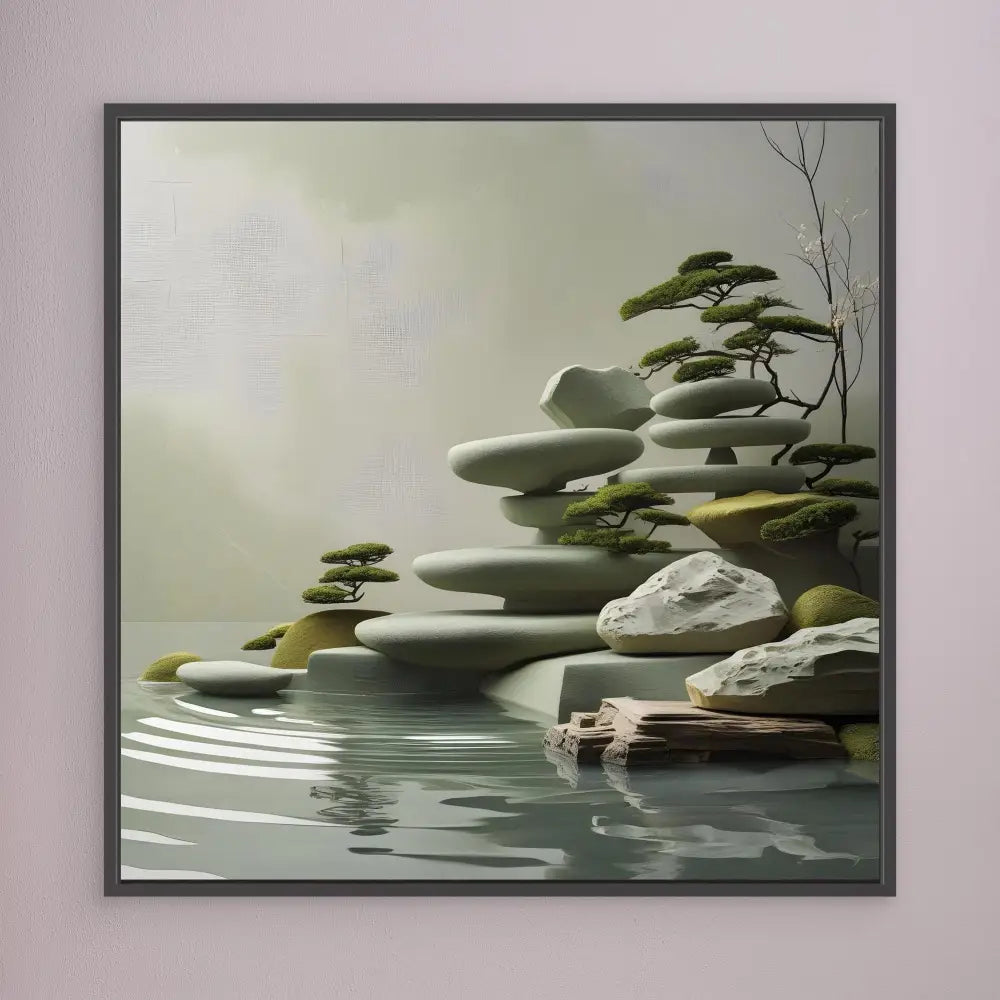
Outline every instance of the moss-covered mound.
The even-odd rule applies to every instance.
[[[362,621],[387,614],[385,611],[338,608],[330,609],[307,615],[291,625],[280,639],[271,660],[271,667],[287,669],[301,669],[306,667],[309,655],[316,650],[360,645],[354,634],[355,626]]]
[[[176,669],[184,664],[202,660],[199,655],[188,652],[176,652],[161,657],[148,666],[139,678],[140,681],[159,682],[177,682]]]
[[[838,624],[858,618],[880,618],[880,606],[878,601],[843,587],[832,585],[820,585],[807,590],[798,597],[791,609],[789,627],[793,630]]]
[[[880,727],[878,723],[855,723],[847,725],[840,729],[838,737],[852,759],[878,762],[880,758]]]
[[[827,498],[802,492],[786,494],[775,493],[770,491],[754,491],[741,496],[716,499],[697,506],[687,512],[688,521],[723,547],[760,543],[760,526],[769,521],[786,516],[812,504],[828,502]]]

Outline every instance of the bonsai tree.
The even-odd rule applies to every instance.
[[[383,543],[363,541],[342,549],[330,551],[322,555],[320,561],[327,564],[333,564],[333,568],[325,572],[319,580],[320,585],[307,588],[302,594],[302,599],[309,603],[326,604],[356,603],[364,597],[363,586],[368,583],[386,583],[399,581],[398,573],[375,566],[393,552],[393,548]]]
[[[319,579],[319,585],[307,588],[301,595],[306,603],[325,604],[357,603],[364,597],[363,586],[367,583],[397,582],[400,578],[395,572],[374,566],[393,552],[391,547],[383,543],[365,542],[353,544],[344,549],[329,551],[322,555],[320,561],[334,566]],[[250,639],[241,648],[245,650],[267,650],[275,648],[278,640],[284,636],[293,623],[284,623],[276,626],[259,636]]]
[[[683,515],[659,509],[674,503],[674,498],[655,490],[647,483],[612,483],[598,489],[592,497],[569,504],[564,513],[564,519],[596,515],[596,527],[581,528],[560,536],[557,542],[564,545],[586,545],[621,554],[639,554],[670,551],[670,542],[650,539],[651,534],[661,526],[689,524],[688,519]],[[624,527],[631,516],[651,527],[644,536]]]
[[[872,447],[841,443],[815,443],[800,446],[789,456],[789,463],[798,466],[819,465],[823,467],[816,473],[806,477],[805,484],[808,489],[829,495],[879,498],[878,488],[870,482],[858,479],[826,478],[835,467],[853,464],[863,460],[876,458],[876,452]]]

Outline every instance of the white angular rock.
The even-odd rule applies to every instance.
[[[732,652],[774,639],[786,623],[788,613],[773,581],[759,572],[733,565],[711,551],[701,551],[688,556],[657,572],[628,596],[609,602],[598,617],[597,634],[616,652],[637,654],[660,653],[707,653]]]
[[[724,660],[688,677],[686,685],[690,699],[697,706],[712,709],[766,714],[817,715],[875,715],[879,709],[880,672],[879,667],[879,619],[859,618],[834,625],[802,629],[783,640],[743,649]]]
[[[264,666],[252,662],[220,660],[216,661],[196,661],[184,664],[177,669],[177,676],[184,682],[202,693],[233,697],[255,697],[272,695],[289,686],[296,672]]]
[[[562,428],[602,427],[635,430],[648,421],[653,415],[650,405],[652,395],[644,381],[620,367],[593,369],[575,365],[561,370],[551,377],[545,387],[539,405],[543,412]]]

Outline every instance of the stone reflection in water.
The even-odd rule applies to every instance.
[[[318,810],[318,814],[337,825],[351,828],[351,833],[357,836],[377,836],[387,833],[387,828],[397,823],[399,819],[389,816],[386,809],[397,804],[398,799],[383,786],[376,783],[368,775],[339,775],[333,784],[310,788],[310,798],[330,800],[333,804]]]

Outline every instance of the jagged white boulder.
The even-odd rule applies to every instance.
[[[773,640],[787,622],[788,613],[773,581],[761,573],[733,565],[711,551],[700,551],[675,562],[654,574],[627,597],[616,599],[605,605],[598,619],[597,632],[615,652],[635,654],[662,653],[720,653],[731,652]]]
[[[832,625],[801,629],[784,640],[743,649],[724,660],[687,677],[686,685],[690,699],[697,706],[709,709],[769,714],[816,715],[875,715],[879,708],[880,675],[879,666],[879,620],[875,618],[858,618]]]
[[[620,367],[593,369],[575,365],[563,369],[553,375],[545,386],[539,405],[543,412],[561,428],[578,428],[595,427],[616,428],[635,431],[654,415],[649,403],[653,396],[644,381]]]

